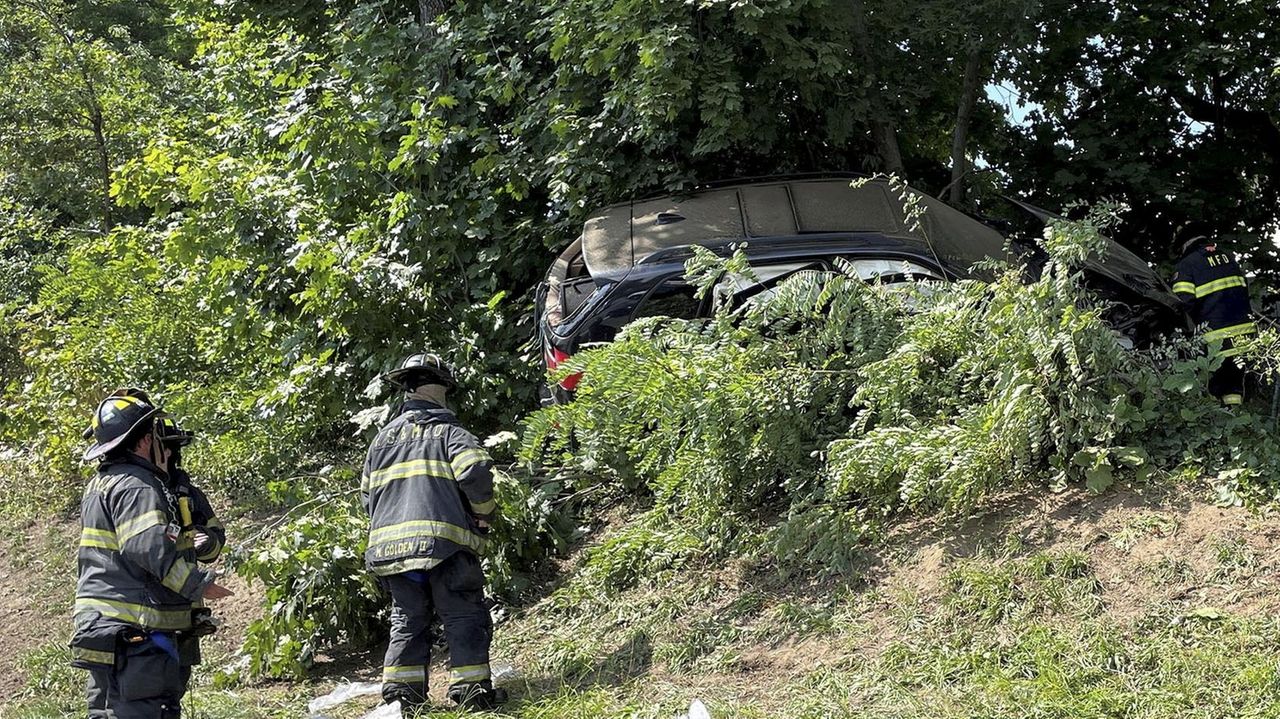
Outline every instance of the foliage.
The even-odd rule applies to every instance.
[[[30,445],[61,474],[71,471],[75,429],[101,392],[123,383],[147,385],[199,429],[218,438],[199,461],[207,481],[241,491],[359,450],[345,419],[376,398],[354,395],[407,351],[428,345],[457,363],[466,393],[458,402],[466,423],[484,433],[509,424],[535,403],[536,369],[522,348],[531,333],[530,292],[553,247],[570,239],[587,211],[603,202],[740,174],[876,166],[866,124],[876,111],[869,85],[898,86],[891,110],[921,119],[901,130],[906,161],[942,177],[950,111],[957,93],[953,78],[922,82],[960,43],[951,27],[962,5],[938,0],[920,22],[896,4],[876,2],[863,11],[824,0],[769,6],[732,3],[454,3],[439,17],[415,17],[416,7],[394,0],[373,0],[317,7],[310,3],[179,3],[168,33],[155,33],[164,5],[135,10],[116,2],[94,9],[54,5],[47,18],[21,0],[12,0],[22,11],[21,39],[38,29],[42,40],[6,68],[34,93],[37,86],[68,88],[68,95],[41,96],[70,118],[79,87],[94,84],[105,115],[108,178],[85,159],[68,165],[94,181],[37,182],[17,157],[0,157],[0,167],[25,183],[13,190],[37,206],[57,205],[60,223],[86,223],[89,201],[62,201],[48,188],[110,185],[109,211],[134,223],[103,236],[80,231],[41,273],[35,305],[19,317],[24,390],[8,390],[13,417],[0,431],[7,443]],[[28,112],[6,126],[53,149],[23,153],[41,167],[58,168],[45,157],[66,143],[51,131],[30,131],[40,122],[33,98],[10,103]],[[879,71],[849,51],[862,12],[871,33]],[[121,68],[117,76],[99,77],[105,65]]]
[[[348,641],[358,644],[370,641],[380,634],[379,619],[385,620],[385,603],[375,577],[363,570],[363,551],[369,525],[354,490],[314,494],[309,490],[300,495],[295,485],[273,484],[273,492],[290,493],[295,510],[306,509],[300,516],[289,516],[266,528],[267,539],[259,545],[249,545],[231,559],[239,574],[260,581],[267,589],[264,615],[250,624],[242,648],[250,660],[248,668],[250,675],[303,676],[321,649]],[[357,481],[350,471],[334,475],[349,485]]]
[[[304,2],[48,3],[7,0],[0,36],[6,50],[0,107],[0,190],[65,234],[41,260],[32,308],[5,313],[3,442],[34,448],[62,476],[73,466],[75,429],[99,394],[119,383],[146,384],[217,440],[202,463],[211,481],[239,490],[325,463],[358,447],[344,420],[374,398],[354,395],[407,349],[429,345],[458,363],[469,393],[460,403],[467,422],[481,431],[497,430],[533,406],[536,371],[522,348],[532,329],[529,293],[553,248],[567,241],[593,205],[737,175],[884,166],[882,129],[887,128],[913,181],[940,190],[948,176],[963,57],[977,52],[982,76],[1012,80],[1043,107],[1024,131],[1002,127],[997,105],[978,97],[968,151],[1009,172],[1009,186],[1039,194],[1092,198],[1102,190],[1128,195],[1159,218],[1129,225],[1147,234],[1176,216],[1161,197],[1201,218],[1237,218],[1245,249],[1260,263],[1270,207],[1253,131],[1187,132],[1168,76],[1182,71],[1199,91],[1221,76],[1222,95],[1267,110],[1275,74],[1247,30],[1269,21],[1254,8],[1212,9],[1201,17],[1171,6],[1131,14],[1101,3],[1065,9],[1022,2],[701,2],[419,3],[367,0],[318,6]],[[1232,177],[1232,208],[1181,199],[1185,177]],[[1184,48],[1154,49],[1147,39],[1169,21],[1204,41]],[[1168,93],[1155,103],[1133,88],[1145,83]],[[1116,143],[1139,127],[1153,141]],[[1109,82],[1101,99],[1089,88],[1098,75]],[[1134,147],[1161,147],[1160,165]],[[129,287],[133,275],[149,278],[149,287]],[[1158,253],[1168,244],[1143,238]]]
[[[1202,392],[1208,375],[1222,360],[1182,337],[1146,350],[1132,351],[1103,320],[1107,308],[1086,287],[1080,264],[1105,246],[1094,221],[1060,222],[1045,234],[1049,263],[1040,279],[1026,284],[1017,269],[1005,269],[991,282],[867,284],[852,274],[799,273],[740,308],[722,303],[711,320],[650,319],[630,325],[614,343],[578,354],[560,371],[585,373],[574,402],[544,410],[528,419],[523,458],[534,463],[594,470],[603,482],[619,481],[650,494],[675,524],[703,538],[703,551],[756,553],[807,560],[823,572],[849,566],[849,551],[886,521],[908,510],[966,511],[991,492],[1032,482],[1055,487],[1078,481],[1099,492],[1117,481],[1141,481],[1188,466],[1212,473],[1237,468],[1236,489],[1266,496],[1276,492],[1262,477],[1273,476],[1280,462],[1271,419],[1248,411],[1228,413]],[[689,276],[706,293],[727,272],[743,272],[741,255],[719,263],[704,250],[690,263]],[[771,542],[761,546],[756,534],[771,526]]]
[[[1159,1],[1130,6],[1108,0],[1083,2],[1044,1],[1038,41],[1013,48],[1001,83],[1015,94],[1025,122],[1007,128],[1009,144],[988,154],[996,166],[1020,178],[1018,192],[1041,205],[1060,206],[1074,200],[1120,199],[1130,204],[1117,231],[1132,249],[1156,262],[1177,261],[1181,241],[1173,233],[1187,222],[1201,223],[1200,232],[1216,233],[1260,275],[1255,285],[1273,284],[1278,260],[1271,240],[1280,225],[1280,173],[1280,78],[1273,60],[1280,52],[1276,18],[1263,3],[1200,5]]]
[[[81,7],[58,0],[4,0],[0,5],[0,46],[4,50],[0,68],[0,195],[11,196],[58,214],[63,221],[108,232],[119,215],[108,193],[111,172],[118,163],[137,154],[149,129],[177,102],[176,91],[184,77],[176,64],[181,50],[168,45],[164,23],[167,10],[163,3],[136,4],[114,0]]]

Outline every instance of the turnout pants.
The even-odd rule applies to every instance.
[[[472,687],[487,686],[490,680],[489,653],[492,631],[491,618],[483,600],[484,577],[477,557],[469,552],[459,551],[431,570],[408,572],[384,577],[393,599],[390,639],[384,662],[382,696],[388,703],[398,700],[409,706],[424,704],[427,699],[427,678],[432,640],[430,630],[434,611],[442,621],[450,655],[450,688],[465,693]]]
[[[1223,362],[1210,378],[1208,387],[1211,394],[1228,406],[1239,405],[1243,403],[1245,380],[1245,373],[1235,356],[1240,352],[1235,348],[1231,339],[1225,339],[1223,343],[1221,354],[1223,358]]]
[[[189,669],[185,673],[177,660],[149,640],[139,645],[121,649],[114,670],[90,670],[86,691],[89,719],[177,719],[181,716],[180,701],[186,690],[186,679]]]

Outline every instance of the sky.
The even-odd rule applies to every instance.
[[[1020,95],[1012,88],[1005,85],[989,84],[986,88],[987,98],[1006,108],[1008,123],[1015,125],[1023,125],[1029,113],[1042,107],[1039,103],[1021,101]]]

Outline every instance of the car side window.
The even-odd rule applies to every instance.
[[[908,260],[888,258],[840,258],[841,268],[867,281],[877,281],[887,284],[892,284],[912,281],[943,279],[935,272]]]
[[[682,279],[672,278],[662,282],[641,302],[633,314],[632,319],[655,316],[663,316],[682,319],[693,319],[698,315],[699,303],[695,296],[695,289]]]

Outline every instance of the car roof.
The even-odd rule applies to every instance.
[[[1011,259],[1001,233],[929,196],[907,187],[897,190],[884,178],[852,182],[847,179],[817,179],[756,182],[701,190],[682,195],[626,202],[607,207],[591,216],[585,223],[581,239],[588,272],[597,279],[617,280],[654,253],[679,246],[721,244],[725,241],[790,237],[803,242],[807,235],[839,233],[873,233],[883,235],[937,258],[948,270],[965,277],[974,263],[986,259]],[[917,203],[925,212],[916,222],[907,217],[902,206],[907,202]]]

